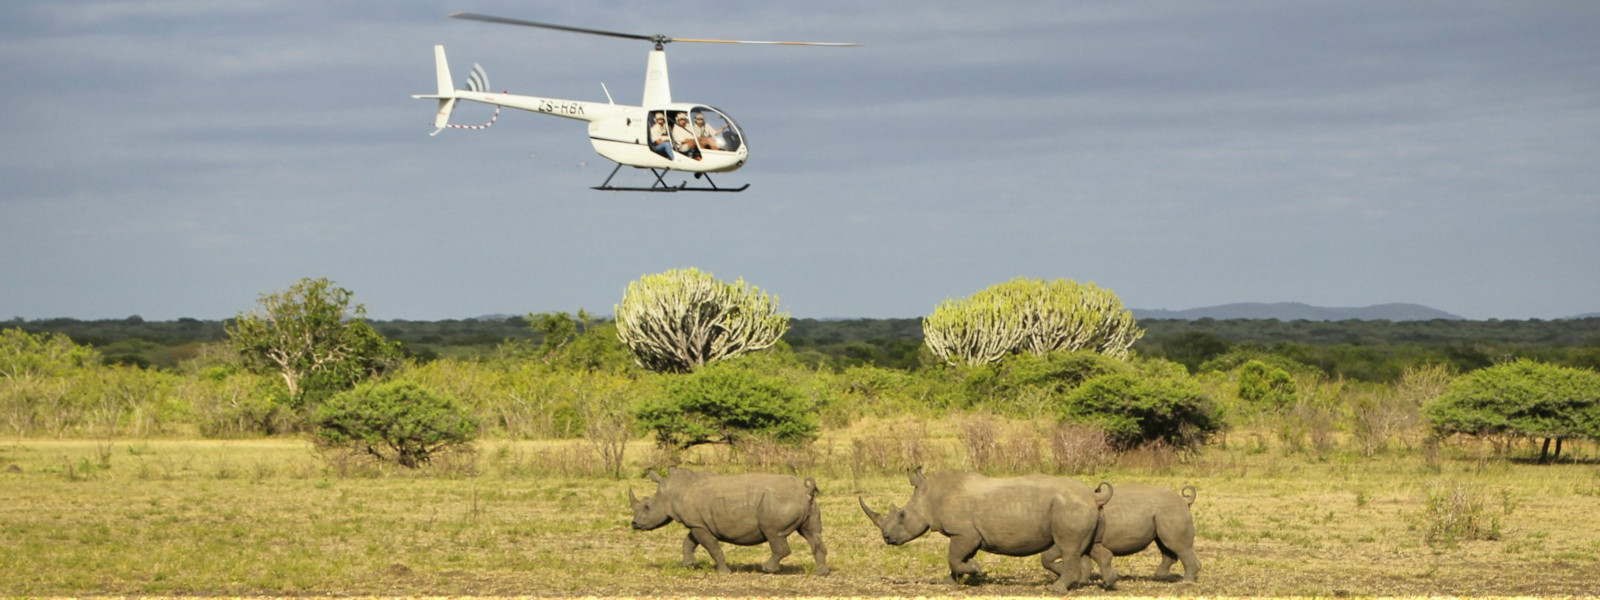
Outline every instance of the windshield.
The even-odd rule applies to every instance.
[[[731,119],[715,108],[703,106],[691,110],[690,125],[703,149],[728,152],[737,151],[743,144],[742,135]]]

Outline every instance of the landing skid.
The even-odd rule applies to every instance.
[[[611,191],[666,192],[740,192],[748,188],[749,184],[734,188],[722,188],[717,186],[707,173],[697,173],[693,176],[697,179],[704,179],[709,187],[690,187],[687,179],[675,186],[666,183],[663,178],[669,170],[665,169],[648,169],[655,177],[656,182],[649,187],[623,187],[610,185],[611,181],[623,165],[619,163],[601,185],[591,188],[596,190]]]

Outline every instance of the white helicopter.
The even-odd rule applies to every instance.
[[[825,46],[859,46],[853,43],[756,41],[682,38],[628,34],[462,12],[448,17],[650,41],[655,47],[649,52],[642,104],[637,106],[616,104],[602,83],[608,102],[602,103],[490,92],[483,68],[475,64],[466,89],[455,89],[442,44],[435,46],[438,93],[416,95],[412,97],[438,100],[433,136],[446,128],[484,129],[495,123],[501,106],[587,121],[590,140],[598,154],[618,164],[602,184],[593,190],[670,192],[685,191],[738,192],[748,188],[748,184],[735,188],[717,187],[708,174],[735,171],[745,163],[750,153],[742,131],[728,114],[709,105],[674,102],[670,90],[664,47],[665,43],[676,42]],[[454,105],[460,100],[496,105],[494,117],[485,125],[454,125],[449,122]],[[656,181],[649,187],[616,187],[610,183],[624,165],[652,171]],[[687,180],[675,186],[664,181],[668,171],[688,172],[707,182],[707,187],[689,186]]]

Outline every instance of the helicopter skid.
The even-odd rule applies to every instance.
[[[667,192],[741,192],[749,187],[749,183],[735,188],[728,188],[718,187],[706,173],[695,173],[695,179],[705,179],[709,186],[689,186],[687,179],[675,186],[665,183],[664,176],[671,170],[663,169],[648,169],[655,176],[656,182],[648,187],[637,187],[615,186],[610,185],[611,181],[623,165],[619,163],[602,185],[590,189],[606,191]]]

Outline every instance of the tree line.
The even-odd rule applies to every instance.
[[[1600,318],[1567,320],[1297,321],[1269,319],[1138,320],[1145,335],[1131,346],[1135,354],[1172,359],[1196,370],[1205,362],[1238,348],[1283,355],[1318,366],[1330,375],[1364,381],[1395,381],[1408,367],[1441,362],[1463,372],[1522,357],[1561,365],[1600,369]],[[202,345],[224,341],[227,320],[180,319],[172,321],[147,321],[135,316],[122,319],[13,319],[0,325],[36,334],[62,334],[77,343],[95,347],[105,362],[169,370],[196,355]],[[804,363],[841,368],[866,365],[902,369],[916,369],[926,359],[921,318],[870,318],[838,319],[790,318],[790,328],[781,339]],[[505,342],[539,344],[542,335],[532,324],[533,315],[495,315],[476,318],[433,320],[368,320],[372,327],[390,341],[397,342],[405,355],[424,362],[445,358],[475,359],[493,356]]]
[[[823,427],[844,426],[862,417],[980,413],[1092,429],[1112,452],[1153,444],[1191,449],[1229,428],[1247,426],[1272,431],[1285,446],[1326,453],[1339,433],[1370,454],[1407,440],[1425,422],[1435,434],[1554,441],[1600,438],[1600,391],[1591,362],[1599,344],[1557,345],[1576,339],[1569,331],[1541,338],[1546,346],[1528,345],[1524,326],[1510,328],[1517,336],[1460,350],[1453,338],[1439,346],[1385,345],[1362,338],[1324,345],[1230,340],[1203,327],[1157,335],[1134,319],[1110,290],[1070,281],[1013,280],[938,306],[916,324],[922,335],[914,349],[846,335],[850,325],[869,325],[881,336],[911,336],[901,322],[815,322],[811,335],[795,335],[797,321],[777,311],[777,298],[740,280],[729,284],[692,268],[643,277],[628,288],[611,321],[581,311],[434,325],[414,343],[443,342],[449,334],[487,344],[486,328],[517,326],[490,348],[472,353],[425,353],[399,339],[396,322],[370,322],[351,292],[325,279],[306,279],[287,290],[263,296],[255,309],[221,323],[220,333],[193,319],[160,327],[175,365],[142,364],[110,353],[123,339],[98,348],[61,333],[0,327],[0,415],[17,436],[193,434],[228,436],[305,432],[322,442],[415,467],[431,453],[481,433],[511,437],[583,437],[615,452],[621,439],[651,433],[662,446],[767,441],[804,445]],[[104,323],[97,331],[131,331],[146,323],[134,318]],[[1473,388],[1524,390],[1515,402]],[[1500,372],[1498,365],[1527,363],[1538,367]],[[218,336],[213,342],[185,338],[173,332]],[[1294,324],[1315,331],[1347,324]]]

